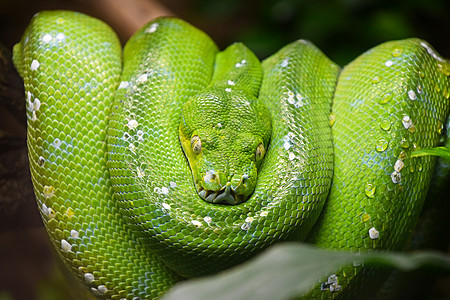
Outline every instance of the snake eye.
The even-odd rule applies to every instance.
[[[257,147],[256,149],[255,156],[256,161],[257,161],[261,160],[264,156],[265,152],[264,146],[261,142]]]
[[[191,147],[194,154],[199,154],[201,152],[202,148],[201,141],[198,135],[196,135],[192,137],[191,142]]]

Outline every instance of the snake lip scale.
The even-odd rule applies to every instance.
[[[30,168],[36,199],[50,240],[67,267],[96,297],[116,300],[158,298],[183,278],[206,276],[241,263],[279,241],[293,240],[310,242],[318,247],[353,251],[399,250],[405,245],[422,208],[434,170],[435,158],[430,156],[414,157],[410,154],[417,149],[436,147],[443,134],[450,107],[450,64],[426,42],[415,38],[383,43],[365,52],[342,69],[309,41],[299,40],[292,42],[261,62],[243,43],[235,43],[221,51],[204,32],[177,18],[165,17],[151,21],[133,35],[123,48],[113,30],[101,21],[80,13],[64,11],[47,11],[34,15],[20,42],[14,48],[13,62],[24,81],[27,112],[27,140]],[[339,296],[360,299],[359,292],[369,292],[385,274],[362,266],[350,266],[330,275],[327,284],[318,285],[306,298],[323,299]]]
[[[235,190],[228,181],[226,185],[221,187],[218,191],[206,190],[202,188],[204,187],[199,187],[197,191],[200,197],[208,202],[214,203],[218,203],[231,204],[231,205],[243,202],[242,200],[237,199],[238,197],[236,194]]]

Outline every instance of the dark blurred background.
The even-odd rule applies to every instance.
[[[450,57],[450,40],[448,36],[450,29],[450,2],[446,0],[381,0],[317,0],[313,1],[299,0],[269,1],[253,0],[163,0],[159,1],[153,0],[43,0],[39,1],[27,0],[0,0],[0,41],[9,48],[18,41],[33,14],[40,10],[51,9],[66,9],[75,10],[90,14],[107,22],[119,33],[121,39],[124,43],[134,31],[147,21],[159,15],[175,15],[184,19],[207,32],[222,48],[235,41],[243,41],[262,59],[288,43],[299,38],[311,40],[333,60],[340,65],[344,65],[367,49],[385,41],[410,37],[420,37],[431,43],[442,56]]]
[[[20,81],[9,80],[18,76],[7,62],[13,45],[18,42],[31,17],[38,11],[52,9],[65,9],[83,12],[103,20],[115,29],[123,43],[146,22],[160,15],[174,15],[182,18],[208,33],[222,49],[234,41],[242,41],[262,59],[273,53],[288,43],[300,38],[310,40],[335,62],[343,66],[367,49],[388,40],[418,37],[425,39],[443,56],[450,58],[450,1],[444,0],[379,0],[318,0],[314,1],[298,0],[271,1],[251,0],[247,1],[235,0],[69,0],[0,0],[0,45],[0,64],[7,67],[0,74],[0,300],[19,299],[85,299],[86,295],[73,293],[54,259],[35,203],[27,164],[25,139],[26,129],[23,95]],[[436,294],[445,299],[450,295],[448,290],[449,280],[440,280],[434,288]]]

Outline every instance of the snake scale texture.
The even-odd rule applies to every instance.
[[[14,49],[14,62],[24,82],[27,107],[29,161],[37,202],[51,241],[68,268],[99,298],[116,299],[157,298],[182,279],[207,275],[243,262],[276,242],[286,240],[305,240],[324,248],[349,250],[355,252],[377,249],[398,250],[405,244],[421,210],[434,167],[434,157],[410,157],[412,150],[437,146],[449,111],[450,65],[427,42],[417,39],[387,42],[367,51],[342,69],[308,41],[296,40],[262,62],[243,44],[237,42],[221,52],[206,34],[178,18],[159,18],[147,24],[128,41],[123,50],[114,32],[101,21],[79,13],[63,11],[37,13]],[[364,267],[354,266],[343,270],[313,291],[309,298],[331,298],[351,292],[364,275]]]

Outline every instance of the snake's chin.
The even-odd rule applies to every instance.
[[[198,188],[197,192],[200,197],[207,202],[217,204],[222,204],[235,205],[241,203],[245,201],[244,197],[237,194],[233,188],[229,185],[224,185],[221,189],[217,191],[207,190],[202,187]]]

